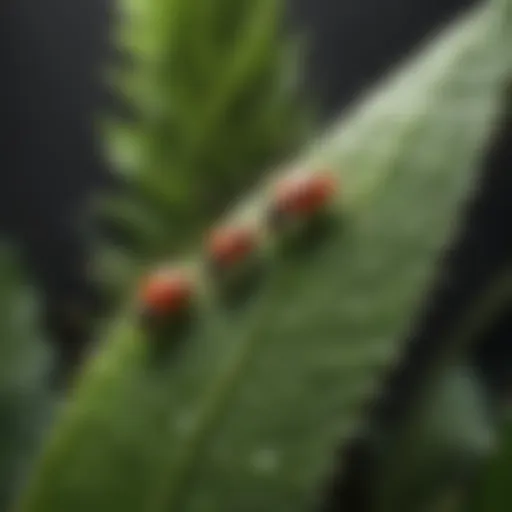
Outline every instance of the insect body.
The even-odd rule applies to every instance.
[[[207,249],[210,260],[216,267],[227,268],[241,264],[252,256],[256,248],[256,238],[254,232],[250,229],[246,227],[227,227],[225,228],[220,228],[212,232],[207,243]]]
[[[271,209],[272,219],[277,220],[289,219],[292,220],[309,218],[323,211],[334,195],[336,191],[336,182],[334,176],[326,172],[292,176],[284,179],[276,186]]]
[[[193,285],[191,281],[181,269],[166,268],[155,271],[147,276],[143,281],[139,289],[139,301],[145,314],[151,317],[162,318],[167,318],[184,312],[189,309],[193,293]]]

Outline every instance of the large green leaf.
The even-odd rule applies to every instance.
[[[232,308],[217,300],[209,286],[203,286],[196,317],[189,329],[168,353],[156,352],[151,335],[141,327],[131,305],[105,334],[104,344],[77,383],[77,388],[40,462],[20,509],[25,512],[146,511],[295,511],[312,509],[321,481],[333,463],[334,449],[359,427],[365,403],[402,347],[401,336],[409,325],[457,217],[459,203],[474,180],[472,171],[494,123],[502,87],[502,40],[495,37],[497,14],[487,7],[466,18],[338,126],[306,151],[298,165],[328,165],[340,173],[343,189],[331,229],[308,245],[281,251],[268,239],[264,275],[248,299]],[[234,215],[258,221],[265,215],[267,189],[273,179],[237,208]],[[205,278],[201,261],[194,258],[191,263],[200,279]]]

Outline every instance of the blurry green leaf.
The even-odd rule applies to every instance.
[[[206,291],[202,291],[195,320],[180,340],[171,340],[168,353],[156,352],[151,334],[140,327],[136,312],[130,305],[105,335],[105,345],[86,370],[20,505],[21,512],[72,512],[264,511],[294,512],[311,510],[322,480],[330,470],[336,447],[350,437],[362,422],[363,407],[378,385],[383,373],[401,352],[402,338],[435,269],[435,263],[457,217],[459,205],[473,181],[473,172],[499,110],[502,81],[501,41],[493,37],[496,27],[492,9],[483,9],[462,22],[362,107],[310,148],[298,162],[298,166],[328,166],[339,172],[343,183],[340,201],[334,208],[335,224],[318,240],[289,251],[279,251],[270,236],[264,276],[250,297],[232,309]],[[234,215],[262,222],[267,212],[266,185],[243,203]],[[191,260],[200,282],[207,277],[201,261]]]
[[[393,471],[399,475],[397,495],[392,505],[381,502],[381,506],[396,506],[395,510],[406,510],[410,512],[441,512],[436,504],[444,502],[446,497],[458,496],[461,485],[468,481],[478,466],[492,451],[496,438],[496,426],[488,409],[487,398],[478,378],[469,366],[458,365],[447,368],[435,384],[429,395],[429,400],[419,408],[417,426],[414,431],[414,441],[407,456],[407,463],[403,464],[402,471],[394,464]]]
[[[299,45],[295,38],[284,34],[282,23],[284,0],[121,0],[119,21],[116,39],[118,46],[126,52],[130,64],[109,71],[109,81],[114,90],[133,112],[131,121],[109,121],[105,132],[112,163],[132,189],[128,197],[137,207],[158,215],[158,222],[169,227],[163,236],[141,231],[141,224],[126,219],[126,229],[134,232],[134,239],[146,238],[142,246],[128,247],[142,256],[161,256],[185,236],[208,223],[212,214],[217,213],[242,189],[252,183],[264,167],[297,147],[309,125],[304,109],[299,100]]]
[[[170,229],[161,224],[157,215],[148,208],[144,208],[136,201],[131,200],[127,197],[120,196],[113,198],[109,198],[101,204],[99,208],[110,220],[110,222],[121,230],[128,225],[137,229],[129,230],[128,236],[132,238],[130,245],[137,247],[143,246],[150,240],[162,240],[167,236]]]
[[[486,328],[510,301],[512,294],[512,273],[506,268],[487,288],[460,320],[450,338],[444,339],[435,357],[431,357],[426,371],[422,370],[423,377],[413,397],[414,402],[391,432],[382,433],[380,442],[384,447],[380,455],[380,477],[377,482],[377,491],[374,498],[375,510],[390,512],[399,509],[424,510],[418,506],[417,486],[426,483],[415,471],[420,472],[431,466],[437,480],[437,491],[433,484],[429,493],[423,496],[423,502],[429,497],[433,500],[452,486],[457,490],[461,480],[471,472],[491,448],[494,435],[494,426],[481,389],[476,377],[466,370],[465,374],[457,374],[454,366],[466,357],[473,341],[481,330]],[[444,443],[442,451],[426,447],[422,443],[434,440],[438,434],[437,443]],[[439,404],[448,403],[452,399],[452,409],[438,410]],[[429,465],[428,458],[437,457],[445,461],[438,460]],[[458,391],[458,404],[453,400]],[[425,409],[431,412],[425,417]]]
[[[0,509],[6,510],[8,502],[12,500],[21,485],[35,451],[38,447],[41,433],[49,417],[51,402],[50,392],[46,386],[50,367],[50,354],[43,342],[40,328],[36,322],[36,304],[33,291],[24,286],[20,273],[3,246],[0,251]]]
[[[470,495],[470,500],[467,504],[466,510],[473,512],[504,512],[510,510],[512,502],[512,488],[510,482],[512,471],[512,415],[509,407],[501,426],[499,440],[495,447],[494,453],[489,459],[487,463],[482,469],[480,478]]]

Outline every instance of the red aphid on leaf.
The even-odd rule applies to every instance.
[[[323,209],[329,202],[336,192],[336,181],[334,176],[328,172],[316,172],[309,174],[293,176],[285,178],[277,184],[275,191],[274,202],[274,212],[280,215],[295,217],[299,216],[301,217],[313,215]]]
[[[207,241],[207,251],[210,259],[217,265],[225,267],[229,267],[245,261],[253,254],[257,244],[256,236],[253,230],[246,226],[234,226],[232,227],[222,227],[212,231]]]
[[[193,294],[193,284],[182,269],[162,269],[155,271],[144,278],[139,289],[139,300],[145,313],[159,318],[166,317],[181,313],[189,308],[191,299]]]

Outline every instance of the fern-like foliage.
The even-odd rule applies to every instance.
[[[114,91],[131,113],[123,118],[111,117],[107,124],[107,139],[114,168],[120,172],[125,187],[115,198],[107,201],[106,210],[125,232],[127,245],[134,255],[144,258],[166,255],[177,246],[182,246],[238,191],[251,183],[265,165],[294,148],[304,133],[306,124],[305,110],[299,107],[298,41],[283,34],[283,0],[121,0],[115,42],[128,61],[111,72],[111,82]]]

